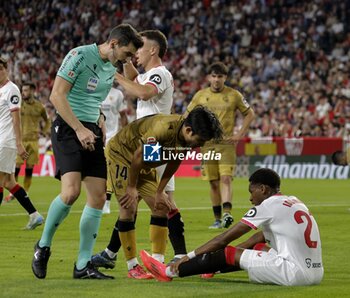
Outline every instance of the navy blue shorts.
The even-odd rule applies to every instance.
[[[84,177],[97,177],[106,179],[107,175],[106,158],[105,160],[104,151],[103,136],[102,131],[97,124],[88,122],[81,122],[84,126],[93,132],[98,137],[94,145],[95,149],[94,151],[90,151],[83,148],[74,130],[58,115],[52,125],[51,132],[52,147],[53,149],[56,165],[56,173],[55,177],[58,179],[67,172],[80,172],[83,180]]]

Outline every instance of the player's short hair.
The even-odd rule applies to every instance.
[[[5,58],[1,57],[0,58],[0,64],[2,64],[7,70],[7,60]]]
[[[190,126],[193,132],[193,134],[198,135],[205,141],[213,140],[218,141],[222,139],[223,132],[222,127],[218,119],[215,114],[205,107],[200,105],[198,105],[191,111],[185,119],[184,124],[186,126]]]
[[[167,38],[165,36],[161,31],[157,30],[146,30],[141,32],[140,31],[140,35],[147,38],[149,40],[155,41],[159,46],[159,54],[158,54],[160,58],[163,58],[167,50],[168,46]]]
[[[339,150],[333,153],[331,157],[332,161],[335,165],[342,165],[341,160],[343,157],[344,156],[344,152]]]
[[[23,83],[22,87],[25,86],[29,86],[31,90],[35,90],[36,88],[36,86],[34,82],[30,81],[27,81]]]
[[[143,41],[139,33],[129,24],[122,24],[115,27],[111,30],[108,38],[107,41],[108,42],[112,39],[117,39],[118,41],[119,46],[126,46],[130,44],[131,42],[135,47],[136,49],[141,48],[143,45]]]
[[[272,189],[279,190],[281,181],[279,176],[276,172],[271,169],[267,168],[262,168],[257,170],[250,176],[249,181],[252,184],[261,184],[266,185],[272,188]]]
[[[212,64],[208,67],[208,74],[215,73],[213,74],[225,75],[227,76],[229,71],[227,66],[224,63],[220,62],[216,62]]]

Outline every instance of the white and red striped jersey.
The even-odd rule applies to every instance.
[[[173,95],[174,89],[173,78],[170,72],[165,68],[167,67],[161,65],[139,75],[135,78],[136,82],[143,85],[150,84],[156,88],[158,93],[157,95],[147,100],[138,99],[136,113],[137,120],[138,119],[149,115],[162,113],[163,114],[170,114],[173,101]]]
[[[294,196],[275,195],[263,201],[260,205],[251,208],[240,221],[254,229],[260,228],[263,232],[266,241],[273,249],[277,251],[278,256],[298,264],[307,271],[316,270],[323,271],[321,243],[318,225],[306,205]]]
[[[0,88],[0,147],[12,148],[16,149],[16,135],[15,137],[13,122],[11,112],[15,111],[20,109],[21,105],[21,94],[19,89],[15,83],[8,81],[5,85]]]

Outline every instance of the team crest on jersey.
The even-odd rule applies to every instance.
[[[19,97],[17,95],[13,95],[12,97],[11,95],[10,102],[13,104],[18,104],[19,102]]]
[[[147,144],[156,144],[157,142],[155,137],[148,137],[146,141]]]
[[[72,56],[75,56],[78,52],[76,50],[72,50],[71,53]]]
[[[160,76],[158,74],[154,74],[150,77],[150,81],[158,85],[161,84],[162,80]]]
[[[254,217],[257,213],[257,211],[255,207],[251,208],[244,216],[245,217]]]
[[[87,90],[88,92],[92,92],[96,90],[99,80],[97,78],[91,77],[90,77],[87,84]]]

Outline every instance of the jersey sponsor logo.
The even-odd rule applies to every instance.
[[[251,208],[244,216],[245,217],[254,217],[257,213],[257,211],[255,207]]]
[[[78,69],[79,65],[83,62],[84,58],[84,56],[81,56],[75,63],[72,69],[73,73],[74,72]]]
[[[87,90],[88,92],[92,92],[96,90],[99,80],[97,78],[91,77],[90,77],[87,84]]]
[[[63,71],[66,67],[69,61],[73,56],[72,52],[71,54],[67,56],[60,68],[59,71]]]
[[[307,268],[320,268],[322,267],[322,263],[319,262],[315,263],[312,262],[312,259],[308,258],[306,258],[305,261]]]
[[[157,74],[153,74],[152,76],[151,74],[150,81],[158,85],[161,84],[162,80],[160,76]]]
[[[12,97],[11,95],[10,102],[13,104],[18,104],[19,102],[19,96],[15,95],[13,95]]]

